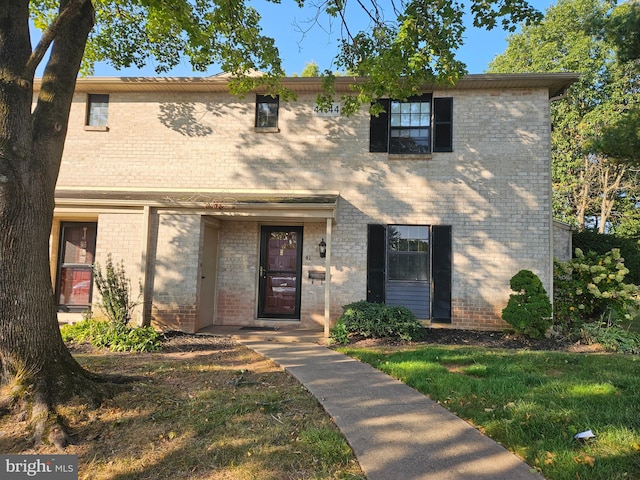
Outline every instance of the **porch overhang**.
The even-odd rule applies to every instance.
[[[86,212],[97,213],[104,212],[143,211],[145,207],[157,209],[166,212],[189,212],[223,219],[227,218],[235,220],[262,220],[285,219],[293,221],[297,220],[307,222],[323,222],[330,218],[335,222],[339,191],[259,190],[157,189],[105,188],[67,187],[61,186],[55,190],[55,211],[57,215],[81,215]]]

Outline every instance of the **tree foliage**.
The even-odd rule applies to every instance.
[[[524,27],[521,33],[509,37],[509,44],[505,53],[495,58],[490,67],[491,72],[538,72],[571,71],[581,73],[581,79],[570,88],[566,97],[552,103],[552,163],[554,216],[580,228],[597,228],[603,232],[621,222],[638,190],[637,171],[629,164],[617,162],[613,151],[604,147],[621,141],[622,130],[612,137],[599,136],[614,119],[623,119],[626,113],[640,104],[637,93],[640,86],[640,76],[636,66],[616,59],[615,44],[603,33],[607,20],[616,11],[615,3],[607,0],[560,0],[558,4],[549,8],[541,24]],[[631,154],[625,145],[618,143],[619,156]]]
[[[640,5],[634,1],[628,1],[616,7],[606,21],[603,26],[605,34],[611,43],[615,45],[620,60],[624,62],[634,60],[640,58]]]

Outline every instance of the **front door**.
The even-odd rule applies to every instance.
[[[61,240],[59,253],[56,289],[59,310],[80,312],[89,309],[91,305],[91,297],[93,281],[93,267],[96,241],[97,223],[62,223],[61,228]]]
[[[215,315],[215,306],[217,278],[218,230],[212,226],[204,224],[203,247],[201,261],[200,295],[199,298],[199,319],[197,329],[201,329],[214,323]]]
[[[260,256],[258,317],[266,318],[300,319],[300,286],[302,259],[302,227],[285,227],[263,226],[261,230],[261,241]]]

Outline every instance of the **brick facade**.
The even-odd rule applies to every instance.
[[[338,317],[344,304],[366,298],[367,224],[451,225],[453,238],[452,327],[494,329],[506,326],[499,316],[509,297],[509,279],[523,267],[536,272],[549,292],[552,286],[552,247],[549,88],[542,86],[523,88],[490,88],[433,90],[433,97],[453,97],[453,152],[416,156],[369,153],[369,116],[365,109],[353,117],[320,117],[313,114],[316,92],[300,92],[296,101],[280,104],[278,133],[260,133],[254,128],[255,100],[253,94],[240,99],[221,92],[155,91],[94,91],[110,94],[108,131],[85,131],[86,86],[75,95],[58,188],[191,190],[339,191],[331,244],[331,319]],[[124,259],[134,281],[141,270],[141,251],[147,255],[147,312],[158,326],[193,331],[198,322],[200,267],[202,263],[202,215],[209,215],[220,219],[215,324],[257,325],[265,323],[256,318],[260,225],[303,225],[303,241],[300,320],[303,326],[321,325],[324,318],[324,282],[309,279],[309,271],[325,269],[316,245],[326,236],[324,222],[301,218],[238,218],[229,211],[151,209],[148,249],[144,250],[143,216],[138,213],[100,213],[98,217],[98,262],[109,252]]]

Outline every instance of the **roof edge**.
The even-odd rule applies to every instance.
[[[80,93],[103,92],[163,92],[167,91],[202,92],[228,92],[229,76],[218,75],[206,77],[81,77],[77,79],[75,91]],[[552,72],[554,73],[468,74],[462,77],[455,85],[424,84],[424,90],[451,90],[504,89],[527,88],[548,88],[550,98],[561,95],[569,86],[580,78],[580,74],[572,72]],[[305,92],[322,92],[323,86],[322,77],[285,77],[281,80],[284,86],[294,91]],[[344,76],[335,78],[335,89],[337,93],[353,93],[352,85],[367,82],[365,77]],[[37,77],[34,81],[34,91],[39,91],[43,80]]]

